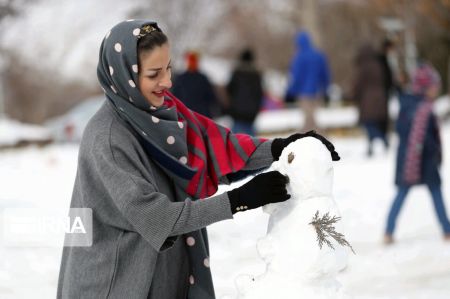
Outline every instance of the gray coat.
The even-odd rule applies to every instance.
[[[107,100],[102,107],[90,121],[85,130],[79,152],[77,173],[72,197],[71,208],[91,208],[93,212],[93,245],[89,247],[64,247],[58,285],[57,298],[186,298],[190,269],[186,248],[186,240],[182,235],[219,221],[232,218],[228,197],[226,193],[203,200],[192,201],[188,198],[183,202],[174,202],[175,194],[173,182],[146,154],[130,127],[119,117]],[[267,167],[272,163],[269,141],[261,144],[253,154],[246,165],[245,170],[252,170]]]

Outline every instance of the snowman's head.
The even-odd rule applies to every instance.
[[[279,159],[272,167],[289,177],[288,190],[294,198],[303,199],[320,196],[331,196],[333,176],[333,170],[332,159],[329,151],[321,141],[313,137],[305,137],[289,144],[283,151]]]

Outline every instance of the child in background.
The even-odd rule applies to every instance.
[[[397,155],[396,175],[395,182],[398,187],[397,193],[389,213],[387,223],[384,240],[385,244],[390,244],[394,241],[393,236],[396,220],[406,197],[411,187],[420,184],[426,184],[431,194],[436,213],[443,230],[445,239],[450,241],[450,223],[446,214],[441,187],[441,181],[439,170],[442,160],[442,146],[440,138],[438,121],[432,109],[434,100],[438,95],[440,87],[440,77],[436,70],[429,64],[421,63],[414,72],[409,90],[400,91],[400,111],[396,125],[396,129],[399,137],[399,144]]]

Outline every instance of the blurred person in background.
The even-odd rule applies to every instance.
[[[433,102],[439,93],[440,85],[440,78],[438,73],[430,64],[421,62],[411,77],[411,84],[399,94],[400,110],[396,124],[396,128],[399,138],[399,144],[397,152],[396,171],[395,182],[397,186],[397,192],[388,215],[384,239],[385,244],[391,244],[394,240],[393,236],[397,219],[406,197],[411,187],[420,184],[425,184],[430,191],[437,217],[441,225],[445,239],[450,241],[450,223],[447,216],[441,188],[441,180],[439,169],[442,162],[442,148],[438,120],[433,111]]]
[[[207,76],[199,70],[199,62],[200,58],[198,53],[194,51],[189,51],[185,53],[186,70],[182,73],[175,77],[174,83],[172,89],[172,93],[186,105],[190,109],[210,118],[218,115],[213,115],[213,112],[217,110],[218,102],[214,89]]]
[[[325,95],[330,84],[330,75],[328,63],[325,54],[315,48],[308,33],[303,31],[296,35],[296,41],[297,51],[291,63],[290,70],[290,75],[288,87],[285,97],[289,100],[294,98],[299,102],[300,108],[303,111],[304,119],[303,131],[318,129],[315,119],[315,111],[321,104],[322,100]]]
[[[390,96],[394,86],[394,78],[392,69],[390,65],[389,58],[390,54],[395,50],[395,45],[393,41],[385,37],[381,45],[381,50],[379,54],[379,57],[382,69],[383,76],[384,82],[384,87],[385,97],[386,101],[389,101]],[[387,130],[389,123],[388,125],[388,121],[385,126]]]
[[[227,112],[233,119],[233,124],[232,131],[236,133],[243,133],[255,136],[254,122],[261,108],[263,100],[263,94],[262,77],[260,72],[256,67],[254,61],[254,52],[250,49],[244,49],[239,55],[237,64],[232,72],[231,77],[226,87],[228,102]]]
[[[172,85],[170,47],[168,39],[155,22],[142,20],[130,20],[119,23],[110,30],[101,43],[97,73],[100,84],[104,91],[106,100],[87,125],[80,144],[77,171],[70,208],[92,208],[93,243],[90,247],[65,246],[63,250],[58,285],[57,298],[74,298],[211,299],[215,297],[210,265],[206,225],[232,218],[235,213],[248,211],[270,203],[285,201],[291,197],[286,191],[287,178],[276,170],[257,175],[243,185],[215,196],[219,183],[230,183],[237,177],[242,178],[268,167],[279,158],[283,149],[291,142],[307,136],[318,138],[327,146],[334,160],[340,160],[332,144],[323,137],[313,132],[292,135],[286,138],[262,139],[243,134],[235,134],[206,117],[189,109],[168,91]],[[66,241],[70,244],[70,235],[66,235]]]
[[[389,147],[387,134],[388,114],[388,102],[386,90],[386,85],[385,71],[377,53],[371,45],[367,43],[362,46],[359,50],[355,60],[355,77],[353,85],[352,98],[356,103],[359,111],[359,123],[364,127],[368,139],[367,156],[371,157],[373,154],[373,144],[375,139],[381,139],[386,149]]]

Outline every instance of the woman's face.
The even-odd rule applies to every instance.
[[[151,50],[142,52],[139,55],[140,64],[139,75],[139,89],[140,91],[151,105],[158,107],[162,105],[164,101],[164,91],[172,87],[171,76],[171,72],[170,49],[169,44],[165,42],[162,46],[158,46]]]

